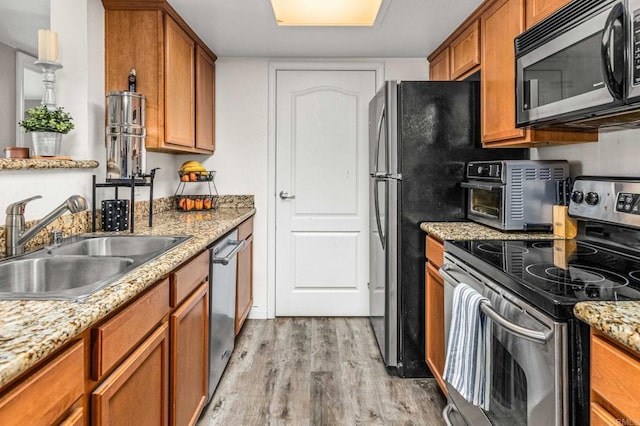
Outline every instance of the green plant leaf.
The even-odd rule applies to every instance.
[[[27,118],[20,122],[19,124],[25,132],[46,131],[66,134],[74,128],[73,120],[70,114],[64,111],[65,110],[61,107],[50,111],[45,105],[42,105],[37,107],[28,109],[26,112]]]

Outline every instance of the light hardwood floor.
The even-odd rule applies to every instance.
[[[434,379],[404,379],[387,375],[368,320],[364,318],[279,318],[274,320],[248,320],[236,342],[234,353],[210,404],[205,409],[197,426],[225,425],[444,425],[440,415],[445,404]]]

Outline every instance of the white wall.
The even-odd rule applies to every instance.
[[[585,175],[618,176],[636,177],[640,176],[640,165],[637,161],[640,157],[640,130],[630,129],[611,131],[600,131],[599,142],[531,149],[531,159],[567,159],[570,163],[572,176]]]
[[[16,80],[16,75],[15,71],[16,63],[16,50],[0,42],[0,147],[15,146],[15,126],[16,114],[15,110],[16,106],[16,90],[15,86]],[[5,154],[2,151],[1,155]]]
[[[35,195],[42,195],[43,199],[30,204],[25,213],[26,220],[39,219],[72,194],[81,194],[89,199],[91,195],[91,176],[95,173],[102,182],[106,175],[104,141],[104,105],[105,101],[104,82],[104,10],[100,0],[73,0],[61,2],[51,0],[51,29],[59,33],[59,60],[64,67],[57,72],[56,93],[57,104],[64,107],[74,118],[75,130],[63,136],[62,153],[78,160],[93,159],[100,163],[98,169],[39,170],[7,171],[0,172],[0,212],[4,212],[9,203]],[[176,157],[168,154],[148,154],[147,168],[160,167],[154,186],[154,194],[156,198],[172,195],[177,186]],[[98,194],[99,199],[112,197],[112,189],[102,189]],[[147,197],[148,189],[140,188],[138,192],[140,199]]]
[[[273,236],[268,233],[267,205],[269,195],[267,191],[268,163],[268,80],[269,58],[219,58],[216,64],[216,151],[213,157],[199,159],[206,167],[217,171],[216,184],[219,192],[225,194],[254,194],[257,211],[254,221],[254,304],[251,317],[265,317],[267,306],[267,252],[268,242]],[[379,61],[385,63],[385,79],[425,80],[428,74],[426,59],[367,59],[367,61]],[[183,156],[182,161],[189,157]]]

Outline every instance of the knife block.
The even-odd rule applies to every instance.
[[[576,219],[569,217],[568,212],[568,206],[554,205],[553,208],[553,234],[559,237],[569,239],[576,238],[578,228]]]
[[[559,268],[566,270],[568,270],[569,266],[569,259],[573,256],[577,249],[577,244],[575,240],[554,240],[553,245],[553,251],[554,265]]]

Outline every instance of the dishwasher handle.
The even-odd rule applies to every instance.
[[[221,257],[215,257],[215,252],[212,259],[212,263],[217,264],[227,265],[239,251],[243,249],[246,245],[246,241],[244,240],[239,241],[235,240],[230,240],[229,243],[231,245],[236,245],[227,256]]]

